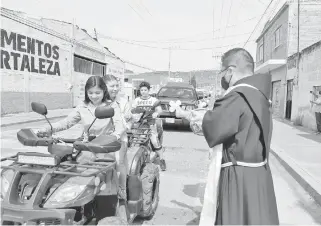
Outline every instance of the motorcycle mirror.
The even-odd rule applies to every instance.
[[[109,106],[100,106],[96,108],[95,113],[95,117],[99,119],[103,119],[110,118],[114,116],[114,108],[113,108]]]
[[[34,102],[32,102],[31,105],[32,110],[37,113],[45,116],[46,114],[47,116],[47,109],[45,105],[40,103]]]
[[[113,108],[109,106],[100,106],[96,108],[95,113],[95,118],[91,124],[88,128],[87,130],[88,138],[89,140],[90,134],[89,136],[89,131],[92,126],[98,117],[98,119],[101,119],[112,118],[114,115],[114,108]]]
[[[157,107],[161,105],[161,101],[157,100],[153,105],[151,108],[151,110],[155,110],[156,108]]]
[[[48,112],[47,113],[47,109],[45,105],[40,103],[34,102],[32,102],[31,105],[32,110],[37,113],[43,115],[48,123],[49,123],[51,130],[51,135],[53,131],[53,128],[50,122],[46,116]]]

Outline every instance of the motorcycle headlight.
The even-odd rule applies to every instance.
[[[61,203],[68,202],[78,197],[84,190],[86,186],[86,185],[73,184],[69,183],[64,183],[56,190],[48,200],[47,202],[56,203]]]
[[[5,196],[9,188],[11,180],[12,180],[14,172],[13,170],[5,170],[7,171],[2,171],[1,176],[1,198],[2,200]]]

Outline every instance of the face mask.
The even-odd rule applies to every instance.
[[[222,77],[221,80],[221,85],[224,90],[227,90],[229,88],[229,84],[231,80],[232,76],[231,74],[229,81],[227,81],[226,76],[226,75]]]

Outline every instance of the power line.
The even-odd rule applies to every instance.
[[[170,42],[173,43],[189,43],[202,42],[206,41],[217,40],[230,37],[236,37],[250,34],[250,32],[246,32],[248,33],[242,33],[238,34],[230,35],[223,37],[219,37],[212,39],[214,38],[209,38],[197,40],[193,40],[177,42]],[[125,39],[112,37],[110,36],[106,36],[102,34],[100,34],[104,37],[108,39],[116,40],[119,41],[128,42],[142,46],[148,47],[147,46],[149,45],[144,45],[134,40]],[[156,47],[154,48],[159,48],[157,47]]]
[[[222,3],[221,11],[221,16],[220,19],[221,17],[220,22],[220,28],[222,25],[223,14],[224,2],[226,1],[222,0],[222,1],[221,5]]]
[[[127,4],[139,17],[143,20],[145,19],[131,6],[128,2]]]
[[[229,10],[227,22],[224,30],[224,38],[226,34],[227,25],[228,27],[229,24],[231,10],[233,4],[233,0],[231,0],[231,2]]]
[[[100,39],[103,38],[104,38],[120,42],[125,43],[131,45],[139,46],[149,48],[165,50],[169,50],[169,47],[160,47],[147,45],[136,43],[135,43],[128,41],[103,35],[98,33],[99,37],[100,35]],[[210,49],[217,48],[227,47],[239,44],[243,44],[245,42],[239,42],[241,43],[237,43],[224,46],[214,47],[195,48],[176,48],[176,50],[192,50],[190,51],[199,50],[206,50]]]
[[[213,30],[212,30],[208,32],[205,32],[197,34],[187,37],[174,38],[170,39],[160,40],[130,40],[132,41],[142,43],[175,43],[175,41],[179,42],[181,42],[177,40],[191,39],[192,37],[196,37],[202,35],[212,34],[213,32]],[[261,16],[261,14],[256,16],[255,16],[240,22],[240,23],[235,24],[227,26],[225,27],[228,28],[234,27],[242,25],[246,22],[247,22],[251,21]],[[218,31],[222,30],[224,28],[219,28],[214,30],[215,32]]]
[[[245,43],[243,47],[244,48],[249,41],[251,37],[257,28],[263,18],[271,4],[272,4],[273,0],[271,0],[269,4],[266,8],[260,19],[254,28],[254,29],[251,33],[249,37]]]
[[[152,71],[157,71],[157,70],[144,66],[137,64],[126,60],[122,60],[126,63],[140,68],[146,69]]]

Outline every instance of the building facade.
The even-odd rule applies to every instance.
[[[98,75],[103,76],[107,73],[111,73],[123,77],[125,64],[122,61],[107,50],[84,30],[70,23],[50,19],[30,17],[23,13],[1,8],[1,101],[1,114],[24,112],[31,111],[30,103],[35,101],[43,103],[50,109],[65,108],[69,108],[75,106],[84,99],[84,85],[87,79],[93,75]]]
[[[266,23],[264,28],[257,40],[257,48],[255,73],[260,74],[270,73],[272,76],[272,85],[271,96],[274,116],[292,120],[296,117],[293,102],[294,96],[299,94],[300,90],[299,88],[298,69],[293,74],[293,70],[289,74],[289,65],[294,54],[302,51],[317,42],[321,39],[321,3],[312,4],[303,0],[298,11],[298,3],[294,1],[287,1],[270,21]],[[298,28],[298,22],[300,23]]]

